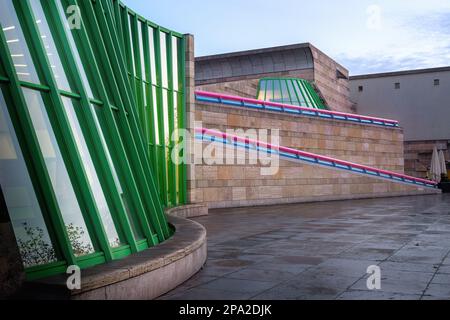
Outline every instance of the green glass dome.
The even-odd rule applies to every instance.
[[[304,79],[296,78],[262,78],[259,83],[258,94],[257,98],[260,100],[287,104],[317,109],[328,109],[311,84],[311,83]]]

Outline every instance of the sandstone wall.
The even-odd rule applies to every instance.
[[[205,202],[211,207],[226,207],[310,201],[399,195],[417,192],[418,188],[384,181],[339,171],[281,160],[278,174],[271,176],[261,176],[260,165],[197,165],[195,172],[195,197],[197,202]],[[203,127],[225,131],[232,128],[247,129],[269,128],[280,129],[280,145],[286,146],[375,167],[403,173],[404,169],[403,152],[403,130],[318,119],[263,111],[256,111],[196,102],[195,121],[201,121]],[[245,153],[241,151],[238,157],[245,157]]]

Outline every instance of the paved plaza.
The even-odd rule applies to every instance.
[[[160,298],[163,299],[335,299],[450,299],[450,195],[430,195],[421,196],[284,205],[260,207],[210,210],[210,216],[193,219],[206,227],[208,234],[208,260],[203,269],[187,282]],[[367,288],[367,267],[377,264],[381,270],[381,290],[371,290]]]

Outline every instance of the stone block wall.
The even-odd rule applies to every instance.
[[[449,146],[450,140],[431,140],[427,141],[405,141],[404,146],[405,169],[405,173],[412,176],[422,178],[427,178],[427,172],[431,164],[432,153],[433,151],[433,147],[436,146],[439,150],[443,150],[445,158],[448,161],[450,158],[450,153]]]
[[[197,165],[195,171],[195,193],[197,202],[205,202],[211,207],[228,207],[340,199],[346,199],[414,194],[420,191],[416,187],[393,183],[330,169],[286,161],[280,159],[279,170],[274,176],[261,176],[261,165]],[[213,104],[196,102],[195,118],[203,127],[225,131],[229,129],[264,129],[271,128],[280,130],[280,145],[294,148],[340,159],[403,173],[404,169],[403,150],[403,134],[401,129],[395,129],[347,123],[341,121],[325,120],[265,111],[256,111]],[[237,157],[245,157],[245,153],[241,150]]]
[[[352,110],[352,103],[350,102],[349,71],[339,64],[314,46],[310,45],[313,57],[314,65],[314,83],[319,89],[329,107],[333,110],[338,111],[355,113],[355,110]]]

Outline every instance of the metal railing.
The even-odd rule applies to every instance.
[[[195,129],[197,139],[204,141],[216,142],[243,148],[250,150],[262,151],[272,154],[277,154],[283,158],[292,161],[299,161],[305,163],[347,171],[372,177],[387,180],[393,182],[401,183],[423,187],[432,188],[437,188],[437,183],[429,180],[409,176],[391,171],[379,169],[333,158],[315,154],[286,147],[273,145],[268,143],[241,137],[214,130],[202,128]]]
[[[353,122],[354,123],[376,125],[386,127],[395,128],[399,128],[399,122],[395,120],[360,115],[326,110],[303,107],[254,99],[216,93],[201,91],[195,91],[196,101],[211,103],[215,103],[261,110],[281,112],[319,118]]]

